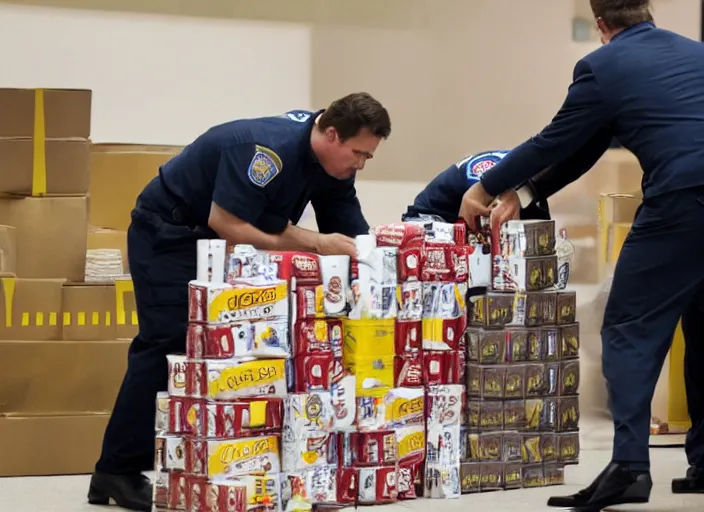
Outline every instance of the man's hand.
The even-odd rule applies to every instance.
[[[465,193],[463,197],[459,213],[459,218],[463,219],[472,230],[478,231],[477,217],[489,217],[491,212],[488,206],[491,202],[493,198],[487,194],[480,182],[470,187]]]
[[[353,258],[357,258],[357,249],[354,239],[338,233],[334,233],[332,234],[319,234],[316,243],[316,253],[322,255],[347,255]]]
[[[519,196],[515,190],[511,189],[498,196],[491,212],[491,222],[492,226],[500,226],[509,221],[510,220],[518,219],[520,216],[521,205]]]

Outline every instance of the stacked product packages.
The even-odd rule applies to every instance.
[[[229,247],[221,240],[198,241],[198,278],[189,284],[189,322],[185,354],[169,356],[169,390],[157,396],[155,506],[156,510],[262,512],[309,510],[318,505],[378,504],[419,497],[458,498],[462,492],[558,482],[562,464],[576,462],[579,448],[577,434],[578,339],[574,294],[548,290],[555,280],[554,234],[550,224],[510,224],[500,233],[481,232],[467,236],[466,226],[431,222],[386,224],[356,238],[357,257],[259,251],[244,245]]]
[[[198,246],[198,278],[189,284],[189,321],[185,356],[169,356],[169,393],[157,397],[156,480],[154,487],[154,504],[157,509],[179,510],[192,512],[213,511],[280,510],[281,476],[281,434],[283,422],[283,399],[287,396],[286,361],[290,354],[288,329],[289,309],[288,283],[277,276],[252,275],[250,279],[225,282],[226,243],[221,240],[202,240]]]
[[[579,383],[579,327],[576,321],[576,294],[564,289],[565,282],[560,282],[558,269],[570,262],[558,262],[553,221],[510,221],[497,233],[486,230],[469,238],[491,246],[483,252],[492,256],[492,272],[483,276],[487,288],[473,288],[468,295],[467,364],[467,406],[463,436],[461,483],[463,493],[559,484],[564,482],[564,465],[577,463],[579,454],[579,406],[577,394]]]

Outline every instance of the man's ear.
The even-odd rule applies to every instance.
[[[328,127],[325,131],[325,135],[326,139],[330,142],[335,142],[338,137],[338,133],[334,127]]]

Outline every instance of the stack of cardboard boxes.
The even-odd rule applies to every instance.
[[[90,471],[98,455],[105,426],[126,367],[127,341],[137,330],[125,321],[133,316],[134,303],[129,280],[109,287],[83,284],[86,259],[90,148],[91,90],[0,89],[0,278],[0,454],[0,476],[85,473]]]

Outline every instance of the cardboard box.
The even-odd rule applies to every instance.
[[[22,137],[31,138],[36,136],[38,131],[42,138],[90,138],[92,91],[75,89],[0,89],[0,137]]]
[[[116,280],[114,286],[115,286],[116,306],[116,317],[117,339],[133,339],[138,333],[138,321],[134,291],[134,287],[131,280]]]
[[[57,413],[70,414],[85,412],[108,412],[112,409],[126,370],[129,341],[12,341],[0,341],[0,352],[4,355],[0,359],[0,413],[35,414]]]
[[[10,273],[14,274],[16,271],[16,228],[13,226],[0,225],[0,273]]]
[[[126,231],[131,221],[131,211],[135,205],[136,199],[147,184],[158,175],[159,167],[181,151],[181,146],[146,146],[123,144],[94,144],[91,148],[90,183],[90,225],[98,227]]]
[[[23,279],[8,275],[0,276],[0,339],[27,340],[61,340],[62,288],[64,280],[56,279]],[[7,355],[3,354],[0,359],[5,359]]]
[[[88,193],[89,178],[90,142],[86,139],[47,139],[43,142],[36,142],[39,139],[21,138],[0,139],[0,193],[42,196],[43,195],[84,195]]]
[[[110,249],[116,249],[121,251],[124,272],[129,273],[127,249],[127,235],[126,231],[122,231],[109,229],[102,229],[91,226],[88,231],[87,250]]]
[[[631,224],[633,223],[638,208],[643,199],[635,195],[623,194],[602,194],[599,201],[598,210],[598,273],[599,279],[604,279],[612,268],[615,263]]]
[[[87,238],[87,201],[85,197],[47,197],[41,198],[28,197],[24,198],[0,198],[0,224],[15,226],[17,230],[17,276],[25,278],[65,278],[72,281],[83,281],[85,269]]]
[[[116,289],[114,285],[102,284],[68,284],[63,287],[62,300],[62,325],[63,329],[62,336],[64,340],[117,340],[116,311]]]
[[[87,414],[67,415],[0,416],[0,459],[0,477],[19,476],[36,476],[89,474],[93,472],[95,464],[100,454],[105,429],[109,418],[109,414]]]

